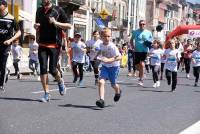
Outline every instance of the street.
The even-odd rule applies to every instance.
[[[200,117],[200,87],[193,87],[194,81],[191,71],[191,75],[190,79],[185,79],[185,73],[179,73],[177,90],[174,92],[170,92],[171,88],[165,80],[161,81],[161,88],[152,88],[153,83],[151,74],[148,74],[144,82],[144,87],[137,87],[137,78],[131,77],[127,77],[127,70],[122,68],[118,80],[122,90],[122,97],[118,103],[114,103],[113,99],[114,93],[108,81],[106,85],[106,95],[105,99],[106,107],[102,109],[96,107],[95,102],[98,98],[98,92],[97,88],[94,84],[94,77],[92,72],[85,72],[84,79],[85,88],[78,88],[72,82],[73,78],[70,72],[65,73],[64,77],[67,88],[67,94],[64,96],[60,96],[57,90],[57,85],[50,77],[51,101],[48,103],[42,103],[37,100],[43,95],[41,83],[36,78],[28,75],[23,77],[21,80],[17,80],[12,76],[8,82],[5,93],[0,93],[0,134],[178,134],[193,124],[199,121]]]

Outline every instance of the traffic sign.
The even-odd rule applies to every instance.
[[[100,17],[105,20],[108,16],[109,14],[109,12],[105,9],[103,9],[100,13]]]

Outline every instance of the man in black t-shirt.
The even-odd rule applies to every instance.
[[[64,29],[71,28],[71,24],[67,23],[67,18],[64,11],[61,7],[57,6],[54,6],[51,1],[52,0],[42,0],[42,7],[37,8],[36,17],[36,22],[34,26],[37,32],[37,39],[39,46],[38,54],[40,65],[40,72],[41,82],[45,93],[43,97],[41,99],[42,102],[47,102],[51,99],[50,98],[48,83],[48,76],[47,67],[49,66],[49,71],[52,75],[57,80],[59,89],[60,95],[64,95],[66,91],[65,85],[64,84],[64,80],[62,79],[60,74],[58,70],[56,69],[62,40],[61,39],[61,35],[62,29]],[[49,60],[49,65],[48,64],[48,58]]]
[[[9,55],[9,52],[11,48],[11,43],[15,40],[20,37],[21,33],[21,32],[17,23],[13,16],[9,14],[6,10],[7,6],[7,1],[5,0],[0,0],[0,89],[1,91],[5,91],[6,71],[6,67],[7,59]]]

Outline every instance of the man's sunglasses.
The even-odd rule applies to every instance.
[[[147,25],[143,23],[140,23],[142,24],[138,24],[142,26],[143,25]]]

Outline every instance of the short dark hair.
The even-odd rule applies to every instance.
[[[143,22],[145,22],[145,20],[140,20],[139,23],[140,24]]]
[[[35,35],[30,35],[29,38],[30,39],[35,41]]]
[[[96,33],[100,33],[98,32],[100,31],[96,30],[92,32],[92,36],[93,35]]]

